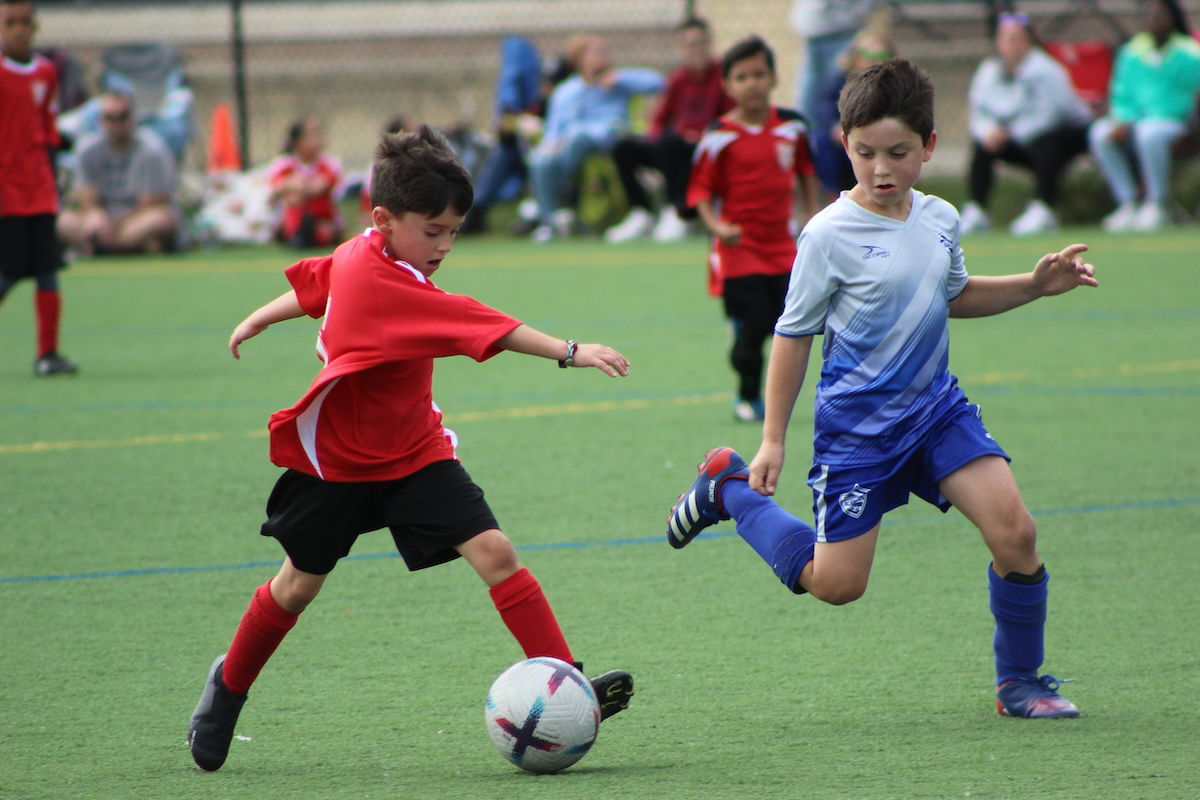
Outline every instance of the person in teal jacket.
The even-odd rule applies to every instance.
[[[1168,200],[1172,146],[1184,134],[1197,107],[1197,93],[1200,89],[1200,43],[1190,35],[1187,21],[1177,0],[1149,0],[1146,4],[1146,27],[1119,49],[1109,89],[1109,115],[1094,122],[1089,132],[1089,143],[1117,203],[1117,209],[1103,220],[1108,231],[1155,230],[1169,223]],[[1134,158],[1145,188],[1143,204],[1137,205],[1138,185],[1130,158]]]
[[[613,68],[604,41],[597,35],[581,34],[572,38],[567,47],[567,59],[576,70],[575,74],[557,86],[549,98],[542,140],[532,154],[530,164],[531,181],[538,208],[539,226],[533,233],[534,241],[544,241],[567,232],[571,223],[568,196],[580,167],[588,154],[595,151],[609,152],[620,134],[628,131],[630,102],[634,95],[661,92],[665,86],[665,77],[651,69]]]

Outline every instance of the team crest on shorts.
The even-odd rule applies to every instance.
[[[849,516],[856,519],[861,517],[865,509],[868,493],[872,490],[862,487],[857,482],[852,489],[840,495],[839,500],[839,504],[844,513]]]

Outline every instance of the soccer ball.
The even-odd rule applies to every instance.
[[[514,663],[498,677],[490,688],[485,705],[485,722],[490,738],[501,754],[518,767],[536,773],[549,773],[562,770],[582,759],[596,740],[600,719],[599,703],[588,679],[570,664],[552,657],[538,657]]]

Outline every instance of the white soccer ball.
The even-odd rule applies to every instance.
[[[485,705],[485,721],[490,738],[501,754],[518,767],[535,773],[548,773],[563,770],[583,758],[596,740],[600,719],[599,703],[588,679],[570,664],[552,657],[538,657],[514,663],[498,677],[490,688]]]

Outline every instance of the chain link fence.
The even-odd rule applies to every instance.
[[[106,50],[131,42],[161,42],[178,50],[191,94],[193,133],[183,155],[184,171],[203,171],[212,112],[220,103],[231,106],[247,166],[259,166],[280,152],[288,123],[301,114],[317,114],[325,121],[330,149],[352,171],[365,169],[384,122],[398,114],[445,128],[460,126],[489,130],[501,38],[515,33],[529,38],[546,58],[560,53],[567,38],[580,30],[604,35],[615,64],[670,70],[679,58],[674,28],[689,12],[709,19],[717,52],[751,32],[764,36],[777,51],[780,83],[774,101],[791,106],[795,97],[795,71],[801,55],[800,39],[788,22],[789,0],[237,0],[190,0],[186,2],[140,2],[136,0],[39,0],[39,45],[67,53],[78,69],[77,83],[95,92]],[[965,165],[965,96],[970,76],[979,60],[990,51],[988,17],[1003,0],[895,0],[881,4],[890,11],[898,52],[920,62],[933,76],[938,94],[939,157],[935,168],[960,172]],[[1136,0],[1032,0],[1019,4],[1052,38],[1118,40],[1139,26]],[[1198,1],[1184,3],[1195,16]]]

